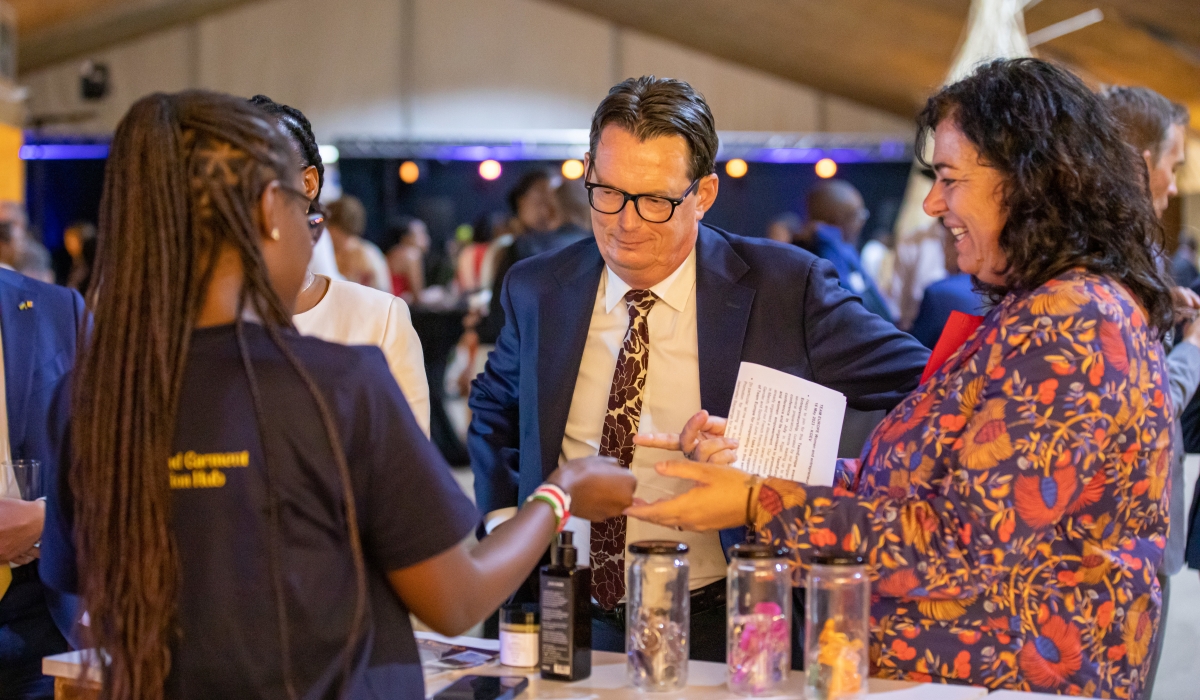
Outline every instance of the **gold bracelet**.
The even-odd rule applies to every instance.
[[[755,520],[756,508],[754,507],[757,502],[757,495],[761,490],[763,479],[752,474],[750,488],[748,492],[746,508],[746,522],[747,526],[753,526]]]

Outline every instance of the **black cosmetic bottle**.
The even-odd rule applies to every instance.
[[[560,533],[558,546],[552,549],[550,565],[542,567],[540,573],[540,599],[541,619],[540,642],[540,669],[542,678],[563,681],[575,681],[589,677],[591,672],[591,616],[590,611],[591,569],[577,566],[577,553],[571,531]]]

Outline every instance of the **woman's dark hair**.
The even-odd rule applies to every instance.
[[[317,168],[318,178],[318,199],[323,188],[324,168],[318,145],[309,121],[302,112],[293,107],[275,102],[265,95],[258,94],[248,100],[277,119],[287,135],[297,149],[305,167],[311,166]]]
[[[1001,201],[1008,215],[998,243],[1006,254],[1005,285],[997,287],[978,283],[996,302],[1010,291],[1028,292],[1075,267],[1110,277],[1126,286],[1144,306],[1150,323],[1162,333],[1171,326],[1173,315],[1169,281],[1156,265],[1154,255],[1162,249],[1163,233],[1148,194],[1147,171],[1140,157],[1122,141],[1119,128],[1102,100],[1074,75],[1044,60],[1026,58],[994,61],[980,66],[971,76],[946,87],[930,98],[918,118],[917,148],[920,162],[930,165],[923,148],[932,132],[944,121],[951,121],[977,149],[982,164],[1000,171],[1005,183]]]
[[[517,183],[509,192],[507,196],[507,202],[513,215],[517,215],[521,200],[538,184],[542,182],[553,182],[553,176],[550,171],[540,168],[528,172],[521,176]]]
[[[1137,149],[1139,154],[1143,151],[1149,151],[1154,162],[1161,156],[1164,144],[1169,139],[1171,127],[1177,125],[1187,127],[1190,118],[1188,109],[1183,105],[1173,102],[1155,91],[1142,87],[1115,86],[1107,88],[1101,94],[1121,129],[1124,140]]]
[[[106,167],[100,212],[99,248],[93,268],[94,326],[77,359],[72,422],[73,457],[65,506],[73,511],[83,607],[91,616],[87,643],[106,652],[101,698],[160,700],[171,668],[170,650],[179,640],[176,618],[181,576],[178,548],[171,526],[172,504],[168,469],[191,336],[221,250],[236,250],[244,270],[239,309],[252,308],[275,345],[306,385],[321,416],[343,489],[348,543],[357,579],[357,599],[343,654],[345,680],[359,645],[366,612],[366,576],[348,467],[331,411],[315,383],[284,341],[280,331],[292,328],[289,312],[272,287],[260,248],[259,201],[270,182],[296,177],[295,159],[278,128],[246,100],[207,92],[150,95],[135,103],[117,127]],[[235,332],[263,444],[270,540],[267,547],[279,624],[282,675],[288,697],[298,697],[292,678],[289,623],[280,562],[280,511],[275,460],[266,440],[265,411],[239,312]]]
[[[611,88],[594,113],[590,127],[589,150],[594,158],[601,134],[605,126],[613,124],[635,135],[640,141],[663,136],[681,136],[688,144],[691,156],[689,176],[693,180],[713,173],[719,144],[713,116],[704,98],[684,81],[652,76],[643,76],[639,78],[629,78]]]

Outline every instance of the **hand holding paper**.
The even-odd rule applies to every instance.
[[[680,435],[667,433],[637,436],[634,444],[686,452],[709,462],[673,461],[656,464],[658,474],[695,481],[696,486],[682,495],[650,504],[640,499],[624,514],[664,526],[696,531],[705,531],[746,525],[749,501],[759,477],[776,477],[810,484],[831,485],[835,479],[836,457],[846,402],[840,393],[773,369],[742,362],[729,421],[710,417],[703,411],[690,419]],[[741,455],[734,466],[715,463],[723,458],[736,458]]]
[[[739,442],[739,460],[733,465],[752,474],[789,480],[807,484],[828,486],[833,484],[839,442],[846,404],[844,395],[813,382],[757,364],[742,362],[740,369],[725,435]]]

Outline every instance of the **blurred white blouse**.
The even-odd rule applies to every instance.
[[[407,304],[401,299],[385,292],[344,280],[330,279],[327,293],[311,310],[293,316],[293,322],[300,333],[343,345],[375,345],[382,349],[390,369],[422,430],[428,437],[430,408],[428,383],[423,362],[422,346],[413,326]]]

